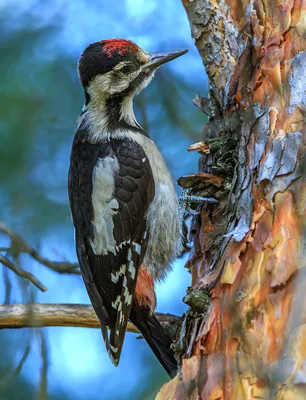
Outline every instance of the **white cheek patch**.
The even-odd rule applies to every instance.
[[[109,93],[112,94],[119,93],[127,89],[132,81],[137,77],[140,72],[140,70],[138,70],[130,74],[124,75],[116,73],[115,75],[113,72],[111,82],[109,88]]]
[[[87,90],[89,94],[92,101],[97,104],[101,104],[104,102],[108,95],[119,93],[127,89],[132,81],[140,74],[142,69],[140,69],[128,75],[120,75],[117,70],[112,71],[99,75],[92,79]],[[142,81],[136,92],[132,96],[139,94],[151,81],[154,76],[155,71],[153,71],[151,75],[150,75]]]
[[[92,79],[87,90],[89,94],[92,101],[97,104],[102,104],[109,95],[112,94],[118,93],[127,89],[131,81],[134,80],[138,73],[139,72],[125,76],[122,76],[117,73],[113,71],[109,71],[109,72],[99,75]]]
[[[94,103],[100,103],[104,101],[110,89],[112,81],[112,75],[113,75],[112,71],[111,71],[104,74],[98,75],[91,80],[88,88],[87,89],[91,99]]]
[[[125,90],[129,87],[130,82],[128,79],[120,78],[118,80],[114,79],[113,78],[112,83],[109,89],[109,93],[112,94],[123,92]]]
[[[117,201],[114,197],[113,199],[115,186],[114,174],[119,171],[119,164],[116,157],[108,157],[99,160],[93,172],[92,202],[94,217],[92,222],[94,230],[94,238],[89,240],[93,250],[96,255],[106,255],[109,251],[115,254],[116,248],[116,242],[114,236],[114,227],[113,218],[118,212],[119,205]]]

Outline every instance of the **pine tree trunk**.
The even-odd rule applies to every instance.
[[[289,400],[306,399],[306,300],[305,237],[303,233],[306,213],[305,145],[306,71],[306,0],[182,0],[191,25],[191,30],[211,83],[210,100],[197,98],[197,103],[211,118],[204,128],[202,142],[194,146],[201,154],[198,174],[180,179],[180,184],[193,194],[213,196],[220,201],[219,205],[205,204],[193,218],[193,236],[194,244],[188,263],[192,277],[192,288],[185,301],[191,306],[185,318],[177,350],[181,354],[182,364],[181,374],[162,388],[156,399],[282,399]],[[206,309],[205,302],[210,296],[210,303]]]

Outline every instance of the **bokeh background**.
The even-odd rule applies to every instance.
[[[83,95],[76,71],[76,63],[81,52],[90,43],[106,38],[119,37],[130,39],[148,51],[188,48],[189,53],[159,70],[154,81],[135,101],[136,114],[140,122],[159,146],[176,180],[179,176],[197,171],[197,154],[185,152],[190,143],[200,140],[200,134],[205,118],[191,103],[195,93],[206,94],[208,85],[202,64],[191,39],[188,21],[180,1],[134,0],[43,0],[0,0],[0,141],[0,218],[13,230],[19,233],[45,256],[53,260],[76,262],[72,226],[67,197],[67,174],[71,145],[78,115],[83,105]],[[143,340],[136,340],[136,334],[127,334],[119,368],[113,367],[107,356],[99,329],[69,328],[43,328],[43,346],[40,331],[31,329],[0,331],[0,399],[41,399],[47,385],[48,399],[153,399],[159,388],[168,378]],[[80,276],[60,275],[35,262],[26,254],[19,258],[22,266],[36,275],[49,289],[44,294],[0,264],[0,302],[90,303]],[[182,314],[185,308],[181,300],[190,281],[190,275],[184,268],[187,255],[175,263],[173,271],[166,280],[157,286],[158,311]],[[0,248],[9,245],[8,239],[3,234],[0,238]],[[45,367],[47,380],[41,383],[41,372]],[[23,356],[24,360],[21,371],[17,368]]]

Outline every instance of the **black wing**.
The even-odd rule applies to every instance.
[[[90,298],[101,324],[102,333],[109,353],[113,362],[118,365],[126,328],[132,305],[138,270],[144,257],[149,237],[145,216],[149,205],[154,198],[154,182],[149,162],[143,149],[136,142],[128,140],[113,140],[109,142],[93,144],[83,139],[77,133],[72,150],[69,177],[69,194],[72,213],[76,234],[76,241],[77,253],[83,278]],[[102,212],[105,217],[106,225],[104,230],[95,222],[101,219]],[[103,173],[108,173],[112,165],[113,181],[109,176],[103,177]],[[111,196],[105,201],[106,194],[113,184]],[[110,329],[110,336],[106,330],[106,324]],[[107,183],[107,190],[100,190]],[[101,203],[97,202],[101,193]]]

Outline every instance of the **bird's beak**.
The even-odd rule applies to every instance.
[[[147,69],[152,70],[150,71],[154,70],[163,64],[176,58],[188,52],[187,48],[184,50],[170,51],[162,52],[158,52],[150,53],[150,58],[148,62],[145,67]]]

